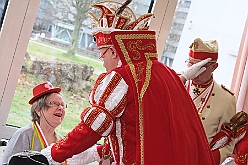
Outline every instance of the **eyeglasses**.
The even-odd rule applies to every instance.
[[[185,59],[185,62],[187,65],[189,67],[195,64],[197,64],[190,61],[189,60],[188,58],[186,61]],[[208,62],[208,63],[203,66],[203,67],[207,67],[215,63],[213,62]]]
[[[185,59],[185,63],[188,65],[186,66],[191,66],[195,63],[190,62],[188,58],[186,61]]]
[[[64,105],[64,103],[62,103],[55,101],[50,101],[52,102],[47,102],[47,106],[54,108],[63,107],[61,108],[65,110],[67,108],[67,104]]]
[[[101,53],[99,59],[106,57],[105,56],[105,55],[110,48],[111,50],[111,46],[107,47],[107,48],[102,54]]]

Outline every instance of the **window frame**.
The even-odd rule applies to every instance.
[[[36,17],[37,11],[39,6],[40,0],[9,0],[9,2],[5,16],[0,34],[0,68],[1,72],[0,77],[0,122],[1,125],[0,130],[0,139],[4,138],[6,139],[10,138],[17,128],[15,127],[7,126],[6,123],[10,109],[15,90],[17,83],[20,73],[29,40],[33,26],[34,21]]]
[[[9,0],[8,8],[5,16],[0,36],[0,69],[1,70],[0,79],[0,139],[9,139],[17,129],[16,127],[6,125],[6,123],[12,102],[19,76],[26,52],[32,30],[37,13],[40,2],[40,0]],[[150,29],[156,31],[157,39],[157,44],[159,59],[160,59],[162,54],[166,39],[169,32],[171,25],[167,23],[172,20],[176,7],[177,1],[171,0],[166,0],[162,1],[157,1],[154,3],[153,12],[156,17],[153,18],[150,23]]]

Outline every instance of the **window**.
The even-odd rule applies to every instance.
[[[192,1],[180,1],[179,3],[179,7],[181,7],[190,8],[191,2]]]
[[[172,41],[179,42],[180,38],[180,35],[175,34],[171,34],[169,35],[170,39],[169,37],[170,41]]]
[[[32,88],[37,84],[46,81],[50,81],[55,87],[57,86],[61,87],[66,101],[68,104],[67,113],[61,125],[58,129],[59,134],[64,135],[70,131],[80,120],[79,115],[88,104],[88,99],[89,89],[91,89],[91,84],[99,74],[105,71],[101,61],[98,58],[99,54],[94,43],[92,45],[92,39],[91,30],[88,22],[84,20],[78,27],[75,27],[75,20],[69,13],[69,9],[76,10],[74,7],[68,8],[71,1],[62,1],[66,4],[62,4],[57,1],[59,4],[53,3],[56,1],[39,0],[23,0],[21,1],[17,0],[15,5],[18,6],[20,2],[26,10],[28,3],[38,2],[37,9],[32,9],[32,15],[36,15],[35,20],[25,21],[20,18],[20,22],[34,22],[30,38],[27,37],[30,35],[25,35],[28,39],[27,49],[19,53],[13,54],[13,57],[1,57],[5,53],[0,53],[0,64],[2,64],[4,59],[9,59],[9,68],[4,70],[7,73],[11,72],[11,69],[19,71],[21,72],[9,75],[15,79],[11,83],[8,81],[9,77],[4,77],[11,87],[7,88],[13,92],[14,97],[7,91],[5,91],[6,95],[3,94],[8,101],[3,102],[6,104],[11,104],[9,108],[5,108],[9,105],[0,104],[0,122],[3,126],[4,124],[22,127],[22,126],[30,124],[30,109],[31,107],[28,102],[32,95]],[[73,36],[73,31],[77,28],[79,29],[76,41],[77,41],[75,55],[68,55],[68,52],[74,49],[69,49],[70,43]],[[134,2],[145,7],[141,9],[137,8],[136,15],[141,15],[147,13],[149,5],[149,1],[148,3]],[[20,60],[18,61],[18,65],[11,65],[11,59],[20,59],[23,55],[24,61]],[[10,112],[3,116],[2,115],[2,109],[10,109]],[[6,84],[2,84],[1,83],[0,91],[7,89]],[[70,121],[70,127],[66,126],[66,121]],[[10,50],[15,50],[16,45],[13,42],[13,48]],[[11,137],[10,132],[8,135],[4,135],[4,137]],[[0,139],[4,133],[0,131]],[[13,13],[18,12],[12,10]],[[16,36],[24,36],[19,34]],[[88,17],[88,12],[85,13]],[[26,54],[25,59],[24,57],[25,52]],[[25,11],[22,12],[26,15]],[[13,23],[15,18],[13,17]]]
[[[0,29],[1,29],[5,15],[7,9],[8,1],[9,0],[0,0]]]
[[[172,67],[173,61],[175,59],[164,56],[162,56],[161,61],[163,63],[169,67]]]
[[[175,22],[173,24],[173,29],[176,30],[182,30],[184,26],[184,24]]]
[[[94,42],[92,44],[91,27],[89,21],[85,20],[80,25],[76,47],[75,57],[65,55],[70,51],[68,48],[73,33],[75,21],[72,16],[66,12],[66,9],[73,9],[68,7],[70,0],[57,1],[51,0],[11,0],[9,4],[0,36],[0,67],[1,72],[0,77],[0,138],[9,139],[17,128],[12,126],[21,127],[30,123],[30,105],[27,103],[32,96],[32,88],[37,84],[46,80],[52,82],[54,86],[58,86],[62,87],[65,100],[68,104],[67,113],[61,125],[58,129],[61,136],[67,133],[80,121],[79,116],[88,103],[88,96],[89,92],[81,90],[80,92],[72,92],[72,87],[78,86],[87,89],[96,78],[101,73],[106,70],[99,59],[99,53]],[[130,5],[138,6],[135,12],[137,16],[147,13],[150,4],[150,0],[141,1],[135,0]],[[163,4],[163,1],[154,3],[154,12],[163,10],[165,5],[155,5],[156,3]],[[163,26],[167,28],[168,24],[164,25],[159,21],[154,24],[155,28]],[[74,83],[74,86],[68,85],[75,79],[80,80],[79,83]],[[75,64],[80,66],[85,64],[89,67],[75,67]],[[155,18],[163,19],[165,15],[160,15]],[[82,70],[85,70],[85,75],[80,74]],[[70,125],[65,126],[68,120],[70,121]],[[0,0],[0,2],[8,2],[5,0]],[[64,72],[68,71],[71,74],[60,72]],[[74,61],[74,66],[70,63]],[[162,29],[161,34],[165,31]],[[173,2],[171,6],[176,4]],[[90,67],[94,67],[93,71]],[[61,85],[56,84],[61,82]],[[71,102],[78,102],[74,104]]]
[[[165,50],[165,51],[173,53],[176,53],[177,47],[170,45],[168,45]]]
[[[187,15],[187,13],[185,12],[177,12],[176,15],[177,18],[186,19]]]

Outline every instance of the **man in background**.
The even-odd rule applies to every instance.
[[[214,145],[219,143],[222,136],[220,135],[227,130],[223,126],[224,123],[229,123],[231,118],[235,115],[236,111],[236,101],[233,93],[223,85],[220,85],[214,80],[213,73],[218,66],[217,60],[218,58],[218,45],[216,40],[207,41],[203,41],[199,38],[196,38],[190,46],[189,58],[186,61],[187,65],[189,69],[183,73],[180,77],[185,85],[186,89],[189,93],[195,105],[205,130],[216,164],[220,164],[233,152],[234,146],[234,141],[232,137],[230,137],[228,143],[225,143],[225,145],[220,145],[220,147],[213,147]]]

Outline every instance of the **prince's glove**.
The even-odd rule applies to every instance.
[[[204,60],[195,64],[194,64],[187,69],[186,71],[182,72],[182,76],[187,80],[192,79],[196,77],[206,70],[206,67],[203,66],[212,60],[211,58],[208,58]]]
[[[93,162],[100,162],[100,158],[97,150],[97,145],[95,145],[90,148],[76,155],[75,155],[71,158],[67,159],[67,165],[85,165]],[[97,164],[99,163],[95,163]]]
[[[41,150],[41,152],[47,159],[49,163],[49,164],[56,165],[61,165],[61,163],[59,163],[53,160],[51,154],[51,149],[54,143],[51,144],[51,145],[46,148]]]

